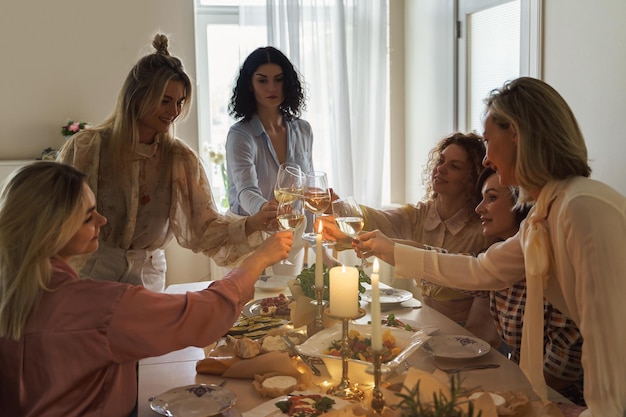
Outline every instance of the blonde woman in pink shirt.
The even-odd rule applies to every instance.
[[[254,284],[264,268],[286,257],[292,245],[292,234],[288,232],[277,233],[265,241],[235,269],[206,289],[181,295],[156,293],[141,286],[80,278],[68,263],[72,256],[90,253],[97,249],[100,229],[108,221],[97,211],[94,194],[87,184],[85,174],[70,166],[54,162],[36,162],[21,169],[9,180],[0,197],[0,370],[0,408],[2,415],[19,417],[44,416],[95,416],[120,417],[130,415],[136,405],[137,393],[136,365],[139,359],[160,355],[189,346],[206,346],[225,334],[238,317],[244,304],[254,296]]]

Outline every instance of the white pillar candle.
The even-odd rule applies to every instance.
[[[358,297],[359,275],[356,267],[337,266],[330,269],[329,284],[329,290],[330,314],[337,317],[347,318],[352,317],[357,317],[359,308]]]
[[[322,231],[323,225],[321,219],[318,223],[316,238],[316,245],[315,278],[315,288],[321,288],[324,286],[323,275],[323,267],[322,244]]]
[[[371,344],[373,352],[378,352],[382,351],[382,335],[381,312],[380,301],[379,278],[379,263],[376,257],[373,264],[373,272],[371,276],[371,301],[370,305],[372,326],[371,331]]]

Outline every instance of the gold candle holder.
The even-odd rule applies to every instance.
[[[339,385],[331,388],[326,393],[351,401],[361,401],[364,397],[363,391],[351,384],[348,375],[348,364],[350,353],[349,345],[348,328],[349,321],[358,319],[366,315],[365,309],[359,308],[357,316],[351,317],[342,317],[331,315],[329,309],[324,309],[324,314],[333,319],[342,321],[342,346],[341,350],[342,370],[342,377]]]
[[[317,307],[314,321],[312,325],[308,327],[307,332],[308,337],[324,329],[324,321],[323,317],[324,307],[327,303],[324,299],[323,300],[326,287],[314,287],[315,295],[316,299],[311,301],[311,304],[313,304]]]
[[[374,390],[373,391],[371,405],[372,408],[376,413],[381,414],[384,407],[385,403],[384,397],[380,388],[381,386],[381,366],[383,354],[381,350],[380,352],[374,352],[373,359]]]

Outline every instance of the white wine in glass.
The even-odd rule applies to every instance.
[[[331,199],[326,173],[321,171],[311,171],[306,174],[304,186],[304,191],[305,205],[306,209],[316,215],[322,213],[328,209],[330,205]]]
[[[355,239],[358,236],[364,225],[364,221],[363,217],[339,217],[341,218],[336,218],[336,222],[339,229],[345,234]]]
[[[284,201],[279,204],[277,211],[277,220],[280,231],[294,231],[304,223],[305,219],[302,197],[300,196],[299,198],[295,198],[288,201]],[[287,258],[279,263],[281,264],[286,265],[294,265]]]
[[[342,232],[353,239],[356,239],[364,226],[364,218],[360,206],[352,196],[332,201],[332,209],[336,224]],[[361,264],[360,269],[363,269],[371,264],[364,258],[361,258]]]
[[[274,190],[275,199],[280,203],[284,202],[288,203],[294,200],[302,197],[305,177],[299,166],[297,164],[289,163],[282,163],[279,169]]]

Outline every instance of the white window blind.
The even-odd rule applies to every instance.
[[[500,86],[507,80],[519,77],[520,73],[520,0],[516,0],[472,13],[467,15],[467,103],[468,115],[467,119],[468,129],[482,132],[482,118],[484,110],[484,100],[491,90]]]

